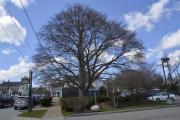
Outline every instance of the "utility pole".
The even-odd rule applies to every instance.
[[[29,74],[29,102],[28,111],[31,112],[32,112],[32,75],[33,73],[30,69]]]
[[[164,77],[164,84],[166,84],[167,80],[165,71],[164,64],[165,61],[164,58],[161,58],[162,65]]]

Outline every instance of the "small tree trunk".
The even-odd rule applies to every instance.
[[[82,98],[84,96],[83,91],[82,89],[79,89],[79,98]]]

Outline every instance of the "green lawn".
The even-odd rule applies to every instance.
[[[124,105],[120,107],[114,107],[106,104],[102,106],[101,107],[101,112],[112,111],[126,111],[127,109],[127,111],[131,109],[145,108],[150,107],[161,106],[168,105],[165,103],[141,103],[143,104],[138,104]]]
[[[63,116],[69,116],[75,113],[71,112],[62,112],[63,114]]]
[[[23,117],[27,117],[38,118],[42,118],[45,114],[47,111],[48,110],[35,110],[31,112],[24,112],[19,115],[19,116]]]
[[[161,103],[153,102],[146,102],[144,103],[140,103],[122,104],[122,106],[118,107],[114,107],[111,105],[105,103],[101,104],[100,105],[100,109],[101,107],[100,112],[117,111],[122,112],[128,111],[134,109],[144,108],[151,107],[162,106],[169,105],[165,102]],[[69,116],[74,114],[74,112],[63,112],[64,117],[65,116]],[[87,111],[83,111],[86,113],[91,112],[90,110],[85,110]]]

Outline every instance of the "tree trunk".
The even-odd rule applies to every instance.
[[[79,89],[79,98],[82,98],[84,95],[84,93],[82,89]]]

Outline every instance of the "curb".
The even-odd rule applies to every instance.
[[[180,106],[180,103],[171,105],[160,106],[152,107],[140,108],[136,109],[122,110],[113,111],[101,112],[97,112],[85,113],[75,114],[68,116],[64,116],[64,118],[71,117],[87,116],[98,115],[102,114],[106,114],[121,113],[129,112],[140,111],[144,110],[159,109],[164,108],[175,107]]]
[[[21,117],[17,116],[18,117],[13,118],[13,120],[40,120],[42,119],[36,118],[25,117]]]

